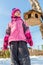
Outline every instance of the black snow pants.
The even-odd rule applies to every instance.
[[[11,61],[11,65],[31,65],[30,62],[29,52],[27,47],[27,43],[23,41],[13,41],[11,42],[10,43],[10,53]]]

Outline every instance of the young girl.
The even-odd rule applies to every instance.
[[[6,30],[6,34],[4,38],[4,42],[3,47],[4,50],[8,49],[8,42],[10,46],[10,53],[12,64],[13,65],[30,65],[30,61],[28,47],[27,49],[27,44],[28,42],[31,47],[33,44],[32,38],[30,33],[29,28],[21,18],[21,11],[19,9],[15,8],[13,10],[12,8],[11,21],[8,25],[8,29]]]

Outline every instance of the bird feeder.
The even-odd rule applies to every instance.
[[[25,23],[26,21],[29,26],[33,26],[40,25],[42,23],[40,19],[41,13],[38,13],[40,12],[33,10],[31,10],[29,11],[25,13],[24,12],[24,17]]]

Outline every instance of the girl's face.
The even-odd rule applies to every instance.
[[[14,15],[15,16],[20,17],[21,15],[22,14],[18,11],[16,11]]]

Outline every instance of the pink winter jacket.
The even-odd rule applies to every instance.
[[[29,28],[20,17],[16,18],[17,17],[11,19],[13,20],[8,24],[8,29],[6,30],[6,34],[8,34],[8,39],[9,37],[8,42],[9,43],[12,41],[25,41],[30,44],[31,47],[33,44],[32,39]]]
[[[13,18],[11,22],[9,23],[8,27],[12,28],[11,29],[11,32],[9,38],[9,42],[14,41],[22,41],[20,40],[26,41],[26,38],[24,33],[22,24],[23,22],[21,18]]]

